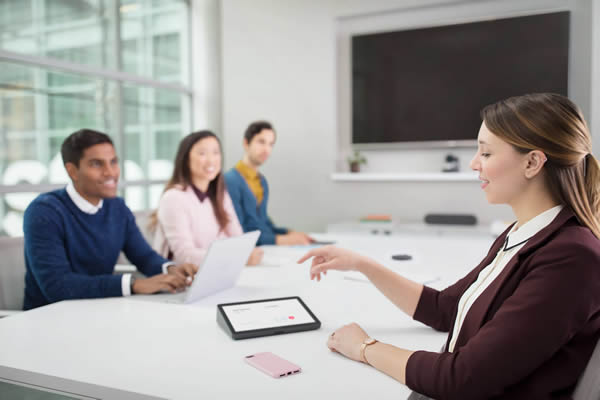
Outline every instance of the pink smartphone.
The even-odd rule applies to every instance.
[[[270,352],[262,352],[244,357],[246,362],[265,373],[275,378],[279,378],[298,373],[302,370],[300,367]]]

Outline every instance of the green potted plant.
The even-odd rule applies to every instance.
[[[366,164],[367,162],[366,158],[357,150],[354,150],[354,152],[352,156],[348,157],[348,161],[350,169],[351,172],[355,173],[360,172],[360,165],[362,164]]]

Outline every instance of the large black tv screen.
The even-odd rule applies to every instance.
[[[551,92],[568,95],[569,12],[553,13],[412,30],[352,36],[352,138],[354,144],[408,142],[426,142],[475,140],[481,123],[479,112],[486,105],[511,96],[537,92]]]

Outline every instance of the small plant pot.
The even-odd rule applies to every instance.
[[[350,165],[350,170],[352,173],[356,173],[360,172],[360,163],[356,162],[351,162]]]

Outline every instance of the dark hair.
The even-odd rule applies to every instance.
[[[213,132],[206,130],[202,130],[190,134],[181,140],[177,151],[173,173],[164,190],[163,193],[177,185],[182,186],[184,190],[190,185],[192,185],[191,172],[189,165],[190,153],[193,146],[201,140],[211,137],[216,139],[221,149],[221,144],[219,139]],[[222,164],[221,170],[217,176],[210,182],[207,190],[207,194],[213,206],[213,209],[221,230],[225,228],[229,221],[228,216],[224,208],[225,184],[222,174]],[[157,211],[154,211],[150,218],[150,228],[154,230],[158,221],[157,218]],[[199,224],[203,221],[197,221]]]
[[[61,155],[63,160],[63,164],[72,163],[78,167],[79,167],[79,161],[83,158],[83,154],[86,149],[95,145],[103,143],[108,143],[114,146],[114,145],[111,139],[107,134],[97,131],[89,129],[80,129],[67,137],[63,142],[61,146]]]
[[[588,227],[600,239],[600,165],[591,152],[592,145],[590,132],[581,112],[573,102],[561,95],[549,93],[535,93],[511,98],[486,106],[481,112],[481,116],[487,128],[494,134],[513,146],[518,152],[525,153],[534,150],[540,150],[546,155],[547,161],[544,165],[546,184],[553,197],[571,209],[576,215],[580,223]]]
[[[256,121],[251,123],[247,128],[245,132],[244,137],[249,145],[255,136],[264,130],[271,130],[275,132],[272,124],[267,121],[262,120],[260,121]]]

